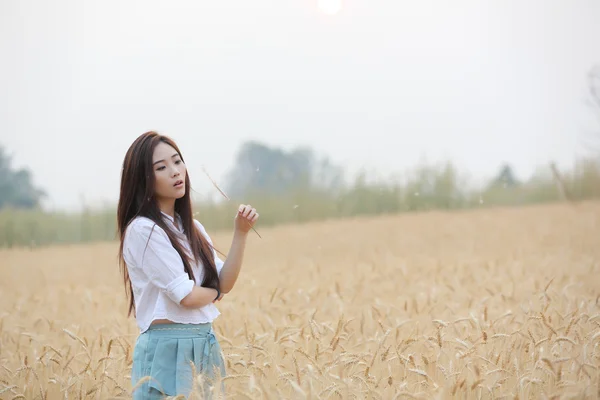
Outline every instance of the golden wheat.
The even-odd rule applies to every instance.
[[[214,324],[225,356],[229,375],[223,380],[230,398],[400,399],[405,398],[596,398],[600,397],[600,204],[588,203],[575,208],[559,205],[453,213],[431,213],[329,222],[262,229],[262,240],[250,236],[246,261],[236,288],[218,304],[222,314]],[[137,329],[133,320],[126,318],[126,304],[117,264],[115,243],[0,251],[0,399],[128,398],[131,392],[130,371]],[[216,246],[225,250],[229,234],[212,234]]]

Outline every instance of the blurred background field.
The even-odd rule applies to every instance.
[[[478,188],[471,187],[466,177],[451,164],[428,166],[422,166],[395,180],[382,180],[364,173],[349,185],[334,185],[323,187],[318,179],[307,180],[313,172],[309,163],[298,166],[300,171],[288,179],[278,179],[275,175],[271,182],[259,182],[269,173],[274,175],[289,166],[279,165],[263,168],[260,176],[249,178],[248,186],[254,188],[229,201],[222,199],[213,200],[212,192],[203,201],[200,193],[195,207],[196,217],[212,231],[227,230],[232,227],[232,216],[238,204],[232,201],[238,199],[257,208],[261,213],[260,227],[364,215],[396,214],[416,211],[478,209],[500,206],[516,206],[562,202],[567,201],[577,202],[600,198],[600,162],[596,159],[585,159],[578,162],[558,179],[553,175],[551,166],[540,168],[538,174],[523,182],[516,180],[509,166],[500,170],[497,176]],[[0,247],[25,246],[37,246],[58,243],[75,243],[116,240],[116,209],[108,207],[104,209],[85,209],[81,212],[48,212],[41,209],[23,209],[8,205],[0,210]],[[269,159],[261,158],[258,163],[265,163]]]

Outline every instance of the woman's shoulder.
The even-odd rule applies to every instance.
[[[157,249],[170,247],[171,245],[165,231],[151,219],[146,217],[138,216],[131,220],[126,229],[123,242],[125,254],[129,253],[133,257],[139,254],[149,246]]]
[[[137,230],[149,227],[152,227],[157,224],[151,219],[147,217],[143,216],[136,216],[130,221],[128,225],[127,230]]]
[[[147,217],[141,216],[137,216],[131,220],[127,227],[125,231],[125,239],[132,239],[138,237],[143,237],[147,238],[153,231],[161,233],[164,230],[151,219]]]
[[[197,228],[201,230],[201,231],[205,231],[205,229],[203,225],[199,220],[195,219],[193,219],[193,221]]]
[[[193,221],[196,226],[199,230],[201,234],[205,236],[210,243],[210,237],[203,224],[199,221],[197,219],[193,219]]]

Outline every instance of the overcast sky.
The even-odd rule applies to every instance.
[[[0,143],[14,154],[15,166],[32,168],[36,182],[50,193],[49,207],[78,209],[83,195],[87,202],[117,201],[121,163],[128,146],[139,134],[152,129],[170,135],[181,145],[196,190],[213,190],[201,170],[203,164],[221,184],[243,140],[254,139],[287,149],[304,144],[355,171],[362,166],[387,174],[415,166],[423,157],[432,162],[450,159],[475,177],[491,177],[503,162],[511,162],[518,176],[526,179],[536,167],[553,160],[568,168],[575,157],[585,154],[584,139],[600,127],[586,103],[586,75],[594,63],[600,63],[600,0],[407,1],[399,0],[343,0],[341,11],[331,16],[319,9],[317,0],[125,1],[58,0],[54,1],[0,0]]]

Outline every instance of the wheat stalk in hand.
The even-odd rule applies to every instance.
[[[219,192],[229,201],[231,200],[224,191],[220,189],[216,182],[212,179],[206,170],[204,166],[202,166],[203,171],[208,178]],[[260,234],[257,232],[255,228],[251,226],[252,230],[260,237],[258,238],[262,238]],[[249,225],[250,223],[246,221]]]

